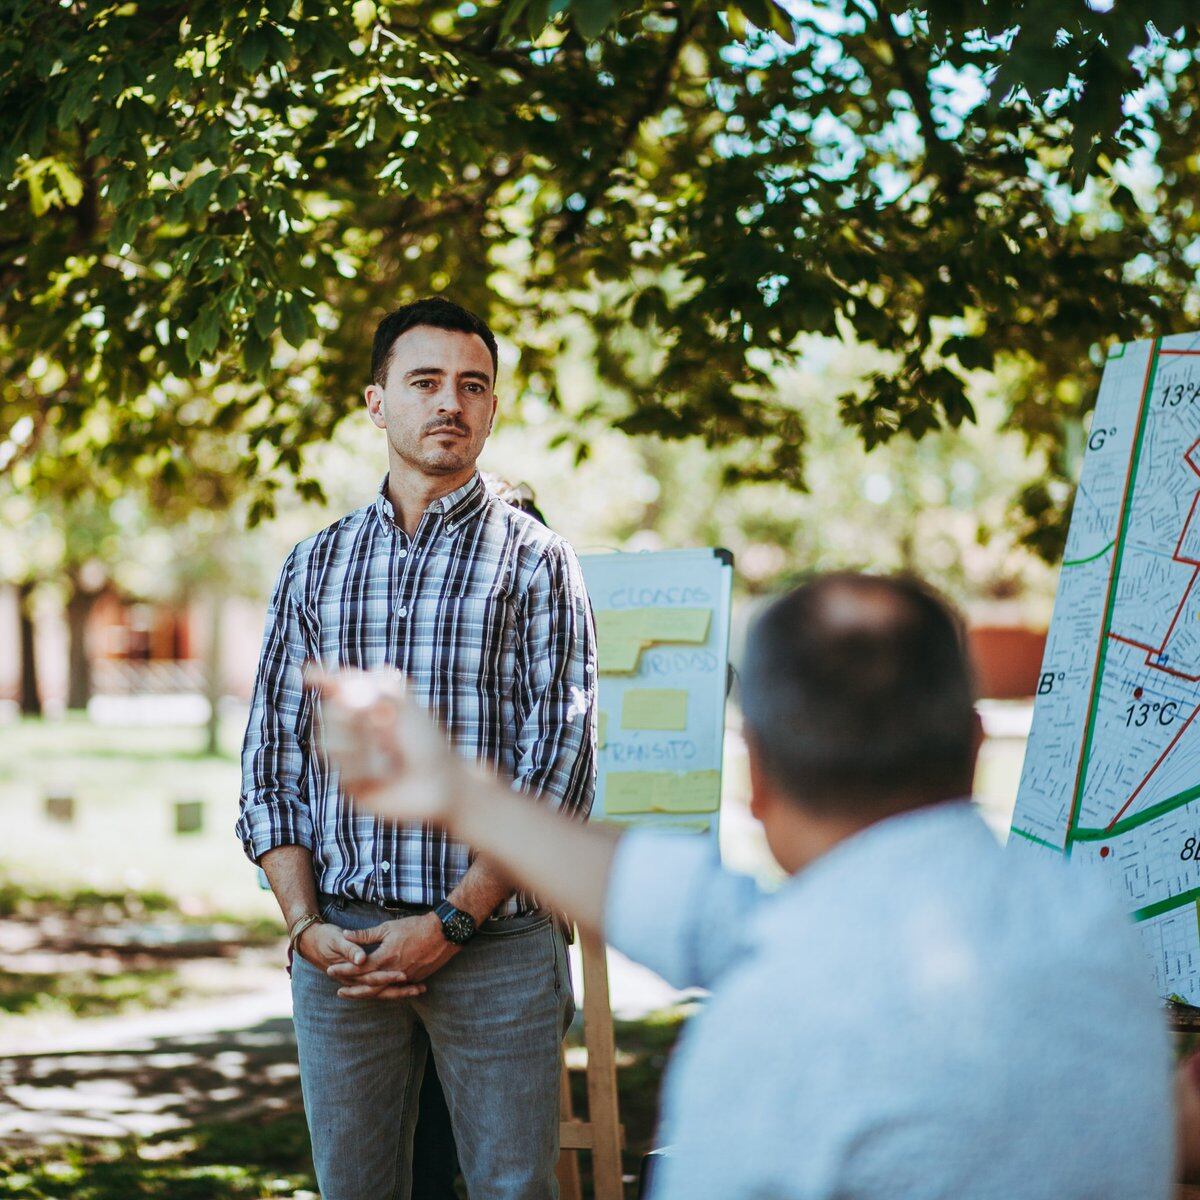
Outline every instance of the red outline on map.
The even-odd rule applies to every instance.
[[[1179,553],[1189,528],[1195,516],[1200,494],[1196,491],[1172,556],[1173,561],[1192,566],[1194,570],[1160,647],[1156,649],[1109,631],[1106,635],[1110,639],[1146,652],[1146,666],[1189,682],[1200,682],[1200,676],[1192,676],[1151,661],[1151,657],[1160,657],[1166,648],[1200,574],[1200,560],[1184,557]],[[1110,831],[1126,812],[1161,764],[1171,752],[1188,727],[1200,712],[1199,703],[1184,722],[1170,742],[1105,829]],[[1184,460],[1195,475],[1200,478],[1200,468],[1192,456],[1200,445],[1199,437],[1184,454]],[[1175,352],[1200,354],[1196,351],[1184,352]]]

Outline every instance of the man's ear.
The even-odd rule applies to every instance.
[[[371,383],[364,389],[364,397],[370,418],[375,425],[380,428],[385,428],[385,421],[383,413],[383,391],[376,384]]]
[[[751,815],[761,823],[771,806],[775,791],[773,783],[763,764],[761,750],[753,734],[747,730],[743,734],[747,752],[750,787],[749,807]]]

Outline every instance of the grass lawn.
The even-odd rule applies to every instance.
[[[225,964],[259,948],[276,946],[282,936],[279,922],[266,918],[247,918],[182,913],[173,899],[161,892],[103,891],[83,887],[57,891],[0,878],[0,1016],[107,1016],[132,1010],[157,1009],[197,995],[196,972],[184,972],[203,958]]]
[[[159,891],[169,895],[189,910],[267,917],[275,910],[270,895],[259,890],[256,871],[244,856],[234,833],[240,786],[238,751],[244,722],[240,716],[223,722],[220,755],[202,755],[203,730],[191,726],[98,726],[78,717],[52,721],[27,720],[0,726],[0,806],[6,825],[0,866],[11,878],[56,890]],[[178,835],[175,830],[175,803],[192,801],[202,805],[202,829]],[[53,819],[46,811],[46,798],[55,794],[74,798],[74,820],[68,823]]]
[[[137,1197],[171,1200],[233,1200],[237,1198],[317,1196],[303,1117],[297,1113],[263,1122],[232,1122],[195,1128],[182,1138],[60,1147],[31,1154],[0,1152],[0,1198],[15,1200],[128,1200]]]
[[[257,1120],[200,1124],[187,1131],[150,1139],[51,1147],[33,1151],[0,1151],[0,1200],[128,1200],[134,1196],[162,1200],[232,1200],[250,1197],[316,1197],[308,1140],[297,1093],[294,1112]],[[635,1177],[643,1153],[651,1147],[662,1071],[687,1014],[684,1009],[671,1009],[639,1021],[617,1022],[618,1072],[621,1118],[626,1130],[625,1172]],[[571,1072],[576,1113],[586,1113],[586,1082],[582,1071]],[[586,1195],[590,1184],[589,1155],[581,1155],[581,1175]]]

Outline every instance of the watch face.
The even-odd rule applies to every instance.
[[[476,931],[474,919],[468,914],[453,908],[448,915],[442,917],[442,928],[448,940],[457,945],[462,945],[469,941]]]

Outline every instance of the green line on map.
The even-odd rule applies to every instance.
[[[1033,843],[1040,845],[1060,854],[1063,852],[1063,847],[1054,844],[1015,826],[1010,827],[1010,834],[1015,834]]]
[[[1124,537],[1130,518],[1142,443],[1149,409],[1149,398],[1152,392],[1158,365],[1161,339],[1157,337],[1152,343],[1147,375],[1141,399],[1126,489],[1115,539],[1115,551],[1099,642],[1097,662],[1089,704],[1083,748],[1073,796],[1064,849],[1067,857],[1075,837],[1075,828],[1087,774],[1098,709],[1098,698],[1103,677],[1119,575],[1124,548]]]
[[[1131,915],[1134,922],[1141,922],[1200,900],[1200,888],[1194,888],[1182,893],[1156,902],[1134,911]]]
[[[1200,934],[1200,901],[1198,901],[1196,907],[1197,926],[1198,934]]]
[[[1115,539],[1094,554],[1083,558],[1072,560],[1064,560],[1062,564],[1064,568],[1083,565],[1092,562],[1106,554],[1115,544]]]
[[[1169,812],[1184,806],[1200,797],[1200,784],[1165,799],[1118,822],[1110,828],[1075,828],[1074,841],[1095,841],[1118,837],[1132,829],[1152,821]]]

